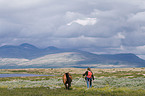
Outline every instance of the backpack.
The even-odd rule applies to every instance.
[[[88,72],[87,78],[92,78],[92,73],[93,72],[89,71]]]

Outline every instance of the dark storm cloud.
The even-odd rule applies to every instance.
[[[25,42],[33,44],[40,47],[54,46],[58,47],[69,48],[77,48],[81,49],[98,53],[113,53],[126,52],[130,52],[138,54],[144,54],[145,38],[144,39],[145,33],[145,5],[144,0],[104,0],[106,1],[100,0],[22,0],[24,1],[16,0],[0,0],[0,42],[1,46],[6,44],[17,45]]]

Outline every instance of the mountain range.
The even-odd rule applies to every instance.
[[[26,43],[25,43],[18,46],[7,45],[0,47],[0,67],[1,69],[12,68],[63,68],[65,67],[82,68],[90,67],[95,68],[117,68],[124,67],[145,67],[145,60],[142,59],[138,57],[134,54],[130,53],[112,54],[95,54],[88,52],[75,49],[65,49],[57,48],[53,46],[50,46],[46,48],[37,48],[36,46]]]

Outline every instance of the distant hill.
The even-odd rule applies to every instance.
[[[43,49],[37,48],[37,47],[30,44],[25,43],[18,46],[5,45],[5,46],[0,47],[0,66],[1,70],[3,68],[58,68],[67,67],[84,68],[88,67],[101,68],[109,68],[132,67],[145,67],[145,60],[142,59],[138,57],[134,54],[130,53],[114,54],[95,54],[79,50],[74,50],[55,48],[57,47],[51,46]]]
[[[43,49],[40,49],[30,44],[26,43],[23,43],[25,44],[20,44],[22,45],[18,46],[7,45],[0,47],[0,57],[3,58],[22,58],[29,59],[33,59],[49,54],[61,52],[61,49],[57,49],[56,47],[51,46],[47,48]]]

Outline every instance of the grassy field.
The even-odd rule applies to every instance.
[[[33,74],[37,74],[56,75],[54,76],[47,76],[27,77],[12,77],[0,78],[0,96],[144,96],[145,92],[145,68],[124,68],[104,69],[92,69],[93,73],[94,73],[95,79],[93,82],[93,88],[88,89],[86,88],[86,84],[83,76],[82,75],[86,70],[87,69],[71,68],[64,68],[54,69],[50,68],[52,69],[0,69],[0,74],[8,74],[19,73],[24,74],[28,73]],[[62,75],[66,72],[70,72],[73,78],[72,85],[70,90],[65,90],[64,86],[62,82]]]

